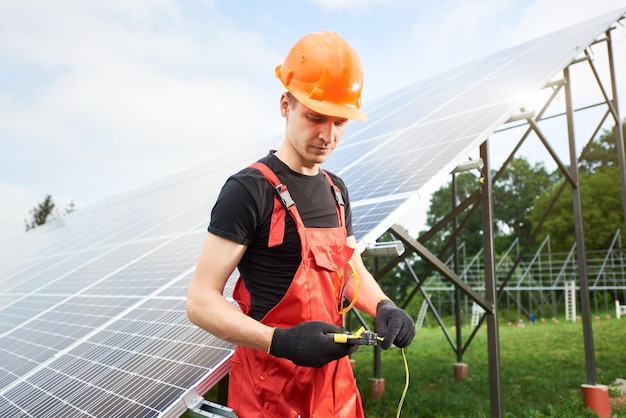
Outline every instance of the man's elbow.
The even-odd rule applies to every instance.
[[[189,294],[187,297],[186,304],[186,314],[191,323],[192,323],[199,326],[199,318],[198,313],[197,302],[193,296],[193,295]]]

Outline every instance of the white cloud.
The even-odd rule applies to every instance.
[[[385,6],[393,3],[397,3],[398,0],[326,0],[309,0],[311,3],[316,4],[326,9],[335,11],[336,10],[342,10],[351,11],[368,9],[380,5]]]
[[[282,122],[276,109],[280,87],[271,70],[284,58],[283,51],[295,41],[287,36],[323,22],[352,38],[367,68],[365,94],[375,97],[530,38],[571,19],[581,20],[621,6],[614,1],[535,1],[507,0],[416,2],[409,0],[309,0],[309,13],[302,22],[284,21],[292,12],[283,10],[284,5],[241,11],[225,0],[218,9],[212,1],[179,2],[172,0],[153,0],[90,2],[67,0],[48,2],[25,0],[17,2],[0,2],[0,140],[0,181],[23,193],[19,199],[0,200],[0,217],[10,214],[20,198],[29,201],[15,222],[21,227],[29,209],[49,193],[54,197],[69,196],[80,206],[135,187],[205,161],[216,155],[282,131]],[[406,22],[415,16],[412,35]],[[228,9],[231,15],[217,14]]]
[[[0,5],[0,55],[15,73],[24,72],[33,79],[17,79],[24,83],[39,82],[30,86],[29,96],[0,80],[0,144],[4,152],[0,159],[0,178],[5,181],[11,179],[57,196],[79,196],[88,203],[198,164],[221,152],[245,145],[244,141],[258,141],[279,131],[281,122],[278,111],[277,91],[268,91],[258,79],[274,82],[271,70],[279,58],[256,34],[236,28],[210,10],[202,23],[189,20],[194,17],[184,16],[177,2],[155,1],[89,3],[70,1],[36,4],[27,1]],[[3,200],[1,216],[11,216],[16,199]],[[30,208],[42,197],[37,193],[23,194],[20,199],[30,198]],[[27,163],[18,160],[18,156],[27,157]],[[266,73],[259,76],[261,67]]]
[[[578,23],[609,12],[626,8],[623,0],[597,0],[593,1],[583,0],[536,0],[521,10],[519,22],[504,34],[503,42],[505,47],[512,46]]]
[[[20,234],[25,230],[24,220],[28,219],[32,216],[28,213],[38,202],[43,200],[43,196],[37,196],[31,191],[20,187],[13,184],[0,181],[0,194],[3,200],[12,204],[3,204],[2,209],[3,213],[0,217],[0,242],[4,242],[11,238]]]
[[[515,16],[515,10],[520,7],[512,1],[490,0],[481,1],[453,1],[424,3],[419,9],[419,13],[411,28],[410,37],[412,43],[419,49],[422,59],[421,65],[429,67],[428,74],[433,76],[445,69],[450,69],[499,50],[501,37],[499,35],[510,27]]]

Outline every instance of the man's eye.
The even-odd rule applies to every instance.
[[[313,123],[321,123],[325,120],[324,119],[316,116],[310,115],[309,114],[308,119],[309,121]]]

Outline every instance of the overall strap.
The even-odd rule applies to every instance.
[[[328,182],[331,188],[331,192],[335,198],[338,213],[339,223],[340,227],[345,225],[345,203],[343,197],[339,188],[335,185],[330,176],[325,170],[321,170]]]
[[[296,223],[304,227],[303,223],[297,210],[296,205],[285,185],[281,182],[273,171],[265,164],[257,161],[248,167],[259,170],[274,188],[276,192],[271,220],[269,237],[268,242],[268,247],[273,247],[283,243],[285,228],[286,212],[290,212]],[[334,183],[328,173],[321,169],[328,182],[336,202],[339,224],[341,227],[345,226],[345,204],[340,190]]]
[[[291,212],[297,223],[299,218],[295,204],[285,184],[282,184],[273,171],[263,163],[257,161],[248,167],[253,168],[261,172],[274,188],[276,192],[270,226],[270,230],[268,242],[268,247],[273,247],[282,244],[284,239],[286,215],[286,211]]]

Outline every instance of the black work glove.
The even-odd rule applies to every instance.
[[[385,299],[378,303],[375,321],[376,332],[379,336],[384,338],[380,345],[384,350],[389,349],[393,343],[399,348],[403,348],[409,345],[415,336],[415,325],[412,319],[404,310],[397,307],[393,301]]]
[[[290,360],[299,366],[303,366],[319,368],[332,361],[353,353],[359,347],[355,345],[335,343],[331,333],[344,333],[344,329],[334,324],[320,321],[310,321],[302,323],[290,328],[276,328],[270,344],[269,353],[277,357],[285,358]]]

